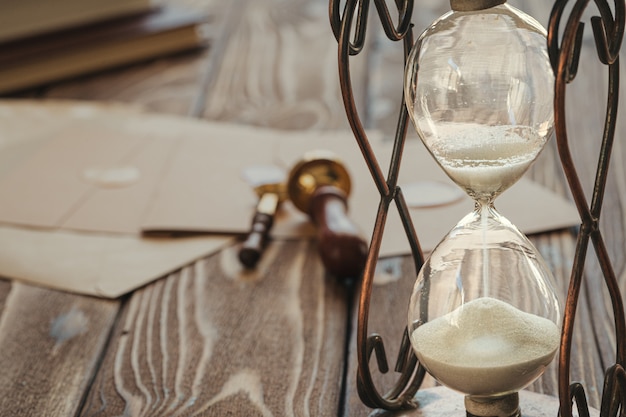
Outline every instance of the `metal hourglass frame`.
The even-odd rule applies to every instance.
[[[591,202],[587,201],[569,150],[566,121],[566,86],[575,79],[580,55],[584,24],[581,19],[591,0],[575,0],[566,14],[567,0],[555,0],[548,25],[548,51],[555,77],[554,111],[556,140],[561,163],[581,219],[565,307],[559,353],[558,387],[561,417],[571,417],[574,402],[581,417],[589,416],[584,385],[570,382],[570,362],[573,328],[589,242],[593,245],[612,304],[616,337],[616,361],[606,372],[601,401],[601,416],[605,417],[626,414],[626,328],[623,303],[618,284],[599,226],[599,222],[616,125],[619,87],[619,53],[624,33],[625,19],[625,0],[615,0],[613,9],[607,0],[594,0],[599,15],[591,18],[598,58],[608,69],[608,93],[604,128],[600,135],[601,144]],[[416,408],[414,398],[425,375],[410,345],[408,333],[405,329],[395,367],[399,376],[391,390],[382,394],[373,382],[370,360],[374,354],[379,372],[388,373],[388,364],[382,336],[368,333],[368,321],[373,280],[387,216],[394,201],[409,242],[416,271],[421,268],[424,258],[401,188],[397,184],[408,124],[408,112],[402,97],[389,170],[385,176],[371,147],[356,107],[350,75],[350,56],[359,54],[364,49],[371,0],[346,0],[342,10],[339,0],[329,0],[329,12],[331,27],[338,44],[339,80],[348,121],[380,195],[380,201],[361,285],[358,307],[357,352],[358,360],[357,387],[360,398],[367,407],[394,410]],[[414,0],[393,0],[395,9],[390,10],[385,0],[373,0],[379,19],[386,36],[391,40],[403,42],[405,64],[414,40],[411,20],[414,8]],[[493,0],[464,0],[484,5]]]

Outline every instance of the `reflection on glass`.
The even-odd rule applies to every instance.
[[[547,53],[545,30],[534,20],[513,7],[505,4],[474,12],[451,11],[433,23],[418,39],[409,57],[405,78],[405,97],[410,116],[423,143],[447,175],[476,202],[475,210],[459,222],[434,250],[419,273],[410,302],[408,317],[412,345],[422,365],[442,384],[466,394],[470,403],[503,398],[519,391],[540,376],[556,354],[560,339],[560,306],[554,289],[553,276],[538,252],[524,235],[493,208],[496,197],[520,179],[539,154],[552,133],[553,118],[552,103],[553,76]]]

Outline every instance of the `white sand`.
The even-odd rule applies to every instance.
[[[475,124],[451,124],[439,124],[437,139],[433,138],[430,147],[433,154],[450,177],[473,197],[482,199],[486,196],[495,196],[512,185],[521,177],[540,152],[546,142],[546,138],[539,135],[533,128],[522,126],[483,126]]]
[[[413,345],[420,361],[433,376],[443,384],[451,388],[467,394],[482,396],[511,393],[525,387],[541,375],[553,358],[560,343],[560,332],[557,326],[549,320],[532,314],[525,313],[502,301],[486,297],[474,300],[446,315],[431,321],[417,328],[412,334]]]

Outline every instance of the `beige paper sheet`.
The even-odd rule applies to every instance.
[[[170,239],[141,237],[135,226],[129,227],[129,219],[136,218],[136,212],[125,210],[121,196],[132,198],[134,193],[118,188],[120,203],[107,206],[107,215],[91,219],[97,226],[111,228],[111,219],[117,219],[115,225],[128,233],[109,233],[81,232],[50,227],[46,222],[42,228],[27,222],[28,227],[18,227],[8,224],[0,225],[0,276],[25,281],[33,284],[66,291],[103,297],[115,298],[183,266],[233,243],[234,238],[222,236],[201,236]],[[88,139],[109,140],[111,135],[102,136],[108,126],[115,125],[126,119],[138,117],[140,110],[129,106],[68,102],[8,101],[0,101],[0,178],[23,169],[26,162],[62,132],[78,129],[89,134]],[[63,160],[63,165],[35,178],[35,186],[44,193],[33,200],[33,206],[46,216],[66,206],[68,200],[60,199],[53,181],[65,175],[66,180],[73,181],[79,191],[86,185],[69,167],[74,166],[82,159]],[[19,197],[29,183],[18,179],[17,183],[8,186],[14,193],[2,198],[2,204],[12,205],[11,196]],[[146,141],[140,130],[126,134],[124,126],[117,126],[116,134],[133,143],[133,137]],[[25,213],[18,213],[22,219],[29,213],[29,207],[24,207]],[[153,169],[159,166],[149,162],[144,169]],[[90,151],[85,157],[100,157]],[[77,223],[85,217],[77,216]]]
[[[232,239],[221,237],[191,237],[179,239],[161,238],[143,238],[131,235],[111,235],[54,230],[45,231],[4,226],[0,228],[0,275],[51,288],[102,297],[115,298],[165,275],[188,264],[192,261],[212,253],[232,243]]]
[[[247,233],[257,197],[242,175],[243,170],[253,165],[276,165],[287,171],[309,149],[328,149],[334,151],[345,163],[352,176],[353,190],[349,202],[351,216],[369,240],[379,199],[375,186],[351,132],[305,132],[281,131],[199,121],[181,117],[147,114],[129,107],[69,102],[8,101],[0,103],[0,219],[6,225],[69,233],[80,232],[118,234],[120,238],[137,238],[143,232],[176,232]],[[570,202],[523,178],[496,201],[497,209],[527,234],[571,226],[579,223],[577,212]],[[470,198],[463,196],[453,203],[431,208],[411,208],[412,219],[424,250],[430,250],[474,206]],[[448,189],[457,189],[435,163],[417,139],[407,141],[399,183],[409,189],[423,181],[447,184]],[[310,236],[315,232],[307,217],[286,201],[279,212],[272,233],[275,238],[293,238]],[[381,256],[410,253],[408,243],[396,212],[393,208],[386,225]],[[385,173],[393,144],[383,141],[381,134],[372,133],[372,145]],[[224,237],[216,237],[215,247],[226,244]],[[0,274],[7,274],[3,269],[0,262]]]

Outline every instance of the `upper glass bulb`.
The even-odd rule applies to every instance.
[[[409,57],[405,74],[405,97],[410,116],[423,142],[447,175],[477,201],[490,201],[518,180],[536,158],[551,134],[553,126],[553,74],[547,53],[545,29],[535,20],[507,4],[473,12],[451,11],[433,23],[418,39]]]

